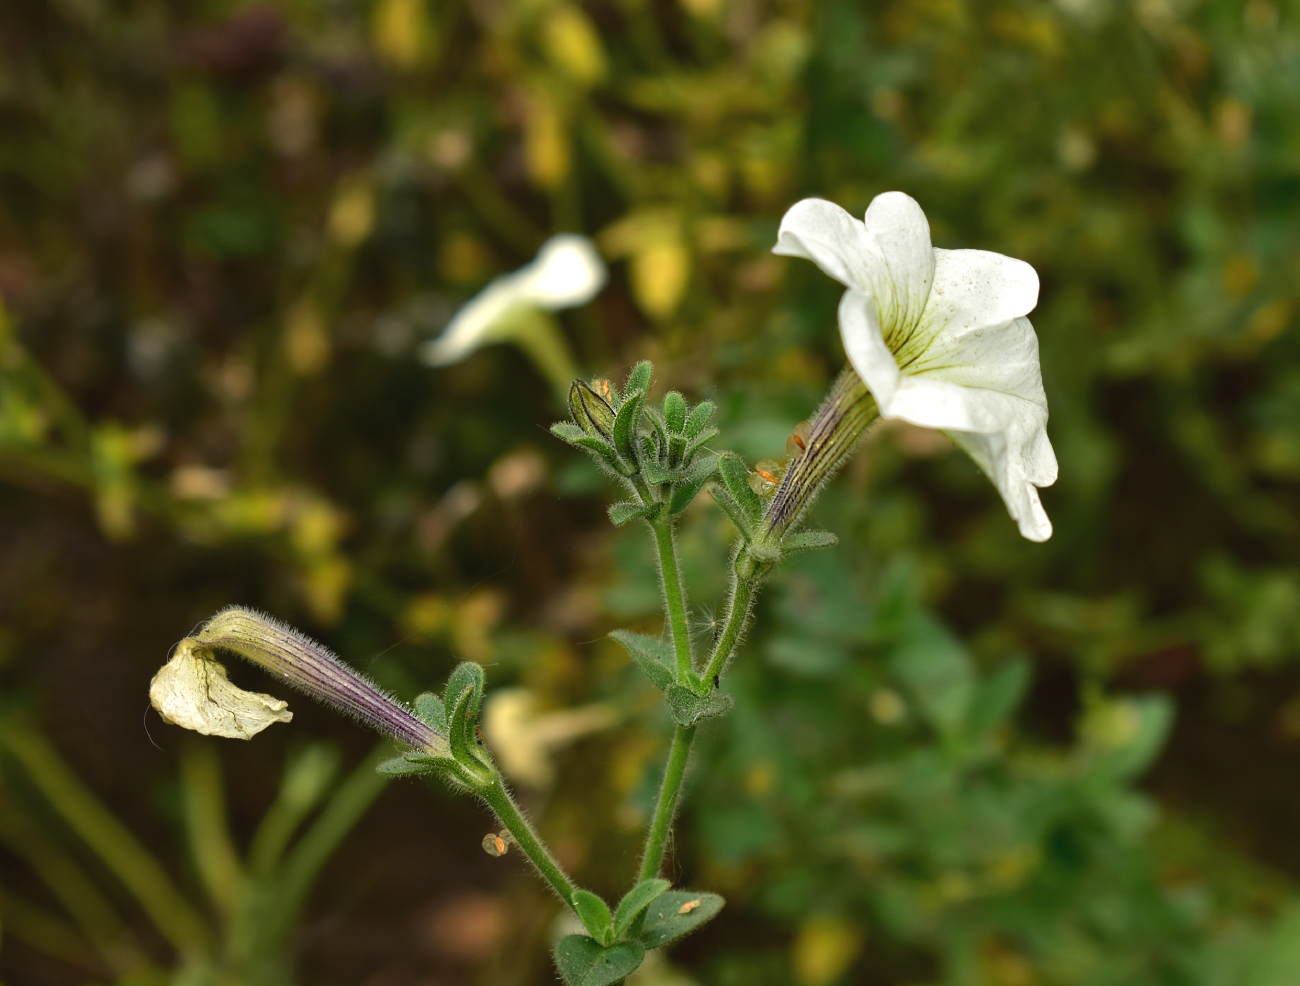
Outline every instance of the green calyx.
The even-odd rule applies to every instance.
[[[478,736],[478,719],[484,691],[485,675],[482,666],[472,662],[464,662],[455,668],[449,678],[442,696],[432,693],[424,693],[415,699],[416,713],[423,722],[447,735],[451,756],[432,756],[420,750],[407,751],[378,765],[379,772],[394,776],[437,774],[457,786],[480,792],[490,786],[496,776],[496,769]]]

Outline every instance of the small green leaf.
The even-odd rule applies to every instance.
[[[655,512],[660,505],[656,503],[644,504],[633,501],[621,501],[612,505],[608,512],[610,519],[614,526],[619,527],[634,519],[641,517],[647,517]]]
[[[415,700],[415,707],[417,715],[424,723],[445,736],[447,729],[446,711],[442,698],[435,693],[427,692],[419,695]]]
[[[692,726],[705,719],[719,717],[726,714],[735,702],[731,696],[716,693],[705,696],[698,695],[680,684],[673,683],[664,689],[669,710],[674,720],[684,728]]]
[[[647,483],[654,485],[673,481],[678,475],[677,470],[669,468],[654,458],[642,460],[642,473]]]
[[[693,501],[705,484],[716,472],[719,457],[710,453],[697,457],[686,471],[680,484],[674,489],[669,506],[670,512],[675,514],[681,512]]]
[[[550,430],[553,435],[563,441],[574,443],[579,439],[587,437],[586,433],[578,426],[571,422],[563,421],[554,423],[550,426]]]
[[[453,758],[460,764],[473,764],[478,761],[474,753],[477,743],[474,733],[476,719],[471,708],[475,705],[473,686],[467,685],[453,704],[449,716],[448,740]]]
[[[637,363],[627,377],[624,390],[624,399],[634,392],[644,393],[649,389],[653,375],[653,364],[646,359]]]
[[[671,885],[670,881],[660,878],[640,882],[626,894],[618,905],[614,920],[614,928],[615,938],[621,938],[641,913],[657,898],[668,890]]]
[[[663,405],[665,422],[670,432],[680,434],[685,428],[687,417],[687,409],[686,402],[682,394],[672,390],[664,396]]]
[[[466,686],[472,689],[472,704],[468,709],[468,716],[476,717],[481,703],[485,682],[485,673],[482,666],[473,662],[462,662],[453,671],[448,679],[444,695],[444,707],[449,710],[459,699]],[[451,725],[452,719],[449,713],[447,722]]]
[[[689,460],[700,448],[719,434],[718,428],[710,427],[701,432],[689,441],[683,453],[684,460]]]
[[[729,517],[747,544],[753,541],[753,526],[741,507],[736,502],[724,485],[715,483],[710,486],[710,491],[715,502]]]
[[[601,898],[587,890],[577,890],[572,895],[571,902],[584,926],[594,939],[606,945],[613,943],[613,924],[609,908]]]
[[[577,426],[562,421],[550,427],[552,434],[571,445],[582,449],[592,454],[605,464],[621,473],[626,473],[626,468],[613,448],[604,440],[584,433]]]
[[[802,552],[832,547],[838,543],[838,537],[831,532],[819,530],[807,530],[786,536],[781,543],[782,555],[788,556]]]
[[[719,472],[726,489],[743,512],[752,530],[762,517],[762,504],[758,496],[749,485],[750,470],[742,458],[734,453],[726,453],[719,458]]]
[[[645,400],[644,394],[637,392],[629,395],[617,412],[613,429],[613,442],[616,449],[627,461],[635,461],[634,440],[638,430],[642,408]]]
[[[650,907],[638,939],[647,949],[657,948],[676,940],[696,930],[717,915],[724,906],[725,900],[717,894],[688,891],[672,891],[659,896]]]
[[[438,768],[426,761],[414,761],[408,760],[403,756],[393,757],[379,763],[376,768],[379,773],[391,776],[417,776],[435,772]]]
[[[663,640],[623,630],[615,630],[608,635],[623,646],[653,683],[662,690],[667,688],[674,680],[675,653],[672,645]]]
[[[645,956],[645,947],[638,941],[628,941],[604,948],[595,940],[584,935],[571,935],[564,938],[557,944],[554,954],[556,965],[567,986],[609,986],[627,977],[640,966]]]
[[[981,737],[1000,725],[1020,704],[1030,680],[1031,672],[1029,662],[1023,657],[1016,657],[1005,664],[980,683],[968,710],[966,718],[966,731],[973,737]]]
[[[709,401],[703,401],[692,410],[686,422],[683,432],[688,439],[696,437],[704,430],[715,411],[715,405]]]
[[[643,413],[650,422],[659,440],[660,448],[667,448],[668,442],[668,436],[667,429],[662,417],[657,409],[650,405],[643,407]]]

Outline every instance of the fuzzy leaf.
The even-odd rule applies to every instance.
[[[683,727],[690,727],[705,719],[719,717],[726,714],[735,702],[731,696],[716,693],[705,696],[698,695],[682,685],[672,683],[665,690],[665,695],[670,712],[674,720]]]
[[[750,470],[742,458],[734,453],[726,453],[719,458],[719,472],[724,484],[736,503],[740,507],[749,523],[751,531],[761,518],[762,512],[762,504],[759,497],[749,485]]]
[[[613,921],[608,906],[600,897],[586,890],[576,890],[571,897],[571,903],[586,929],[595,940],[605,945],[612,944],[614,937]]]
[[[567,986],[609,986],[624,979],[640,966],[645,956],[645,947],[638,941],[628,941],[604,948],[596,940],[584,935],[571,935],[564,938],[557,944],[554,954],[556,965]]]
[[[424,723],[445,736],[447,729],[446,709],[442,699],[437,693],[427,692],[419,695],[415,700],[415,707],[417,715]]]
[[[736,502],[724,485],[715,483],[709,488],[714,500],[718,505],[729,517],[747,543],[753,540],[753,526],[742,508]]]
[[[436,772],[437,767],[426,761],[415,761],[407,760],[403,755],[384,760],[378,764],[376,768],[379,773],[390,776],[417,776]]]
[[[471,708],[474,704],[474,691],[472,685],[467,685],[453,704],[449,716],[448,740],[453,757],[458,763],[471,764],[477,761],[473,751],[476,745],[474,716]]]
[[[658,437],[661,448],[666,448],[668,443],[668,437],[667,428],[663,419],[658,410],[651,405],[648,405],[643,408],[643,414],[650,421],[655,433]]]
[[[614,930],[615,938],[621,938],[632,925],[636,918],[657,898],[668,890],[671,885],[668,880],[657,878],[639,883],[628,892],[618,904],[614,920]]]
[[[676,479],[679,471],[667,467],[656,459],[642,460],[642,473],[647,483],[652,485],[670,482]]]
[[[646,359],[637,363],[627,377],[624,389],[624,399],[634,392],[639,392],[643,393],[649,389],[653,375],[653,364]]]
[[[614,526],[619,527],[634,519],[641,517],[646,517],[654,513],[659,506],[657,503],[643,504],[632,501],[621,501],[612,505],[608,512],[610,519]]]
[[[680,434],[685,428],[687,417],[687,409],[686,402],[682,394],[674,390],[664,396],[663,405],[665,422],[670,432]]]
[[[686,471],[680,484],[673,492],[669,506],[670,512],[675,514],[681,512],[693,501],[705,484],[715,474],[718,463],[718,456],[707,454],[697,458]]]
[[[468,709],[469,717],[476,717],[482,700],[485,682],[485,673],[482,666],[473,662],[462,662],[453,671],[448,679],[444,695],[444,707],[448,710],[459,701],[460,695],[467,686],[472,689],[472,704]],[[452,724],[452,717],[448,712],[448,724]]]
[[[713,426],[705,429],[689,441],[683,453],[684,460],[690,460],[700,448],[719,434],[719,430]]]
[[[600,438],[588,435],[575,425],[567,422],[561,422],[550,426],[552,434],[569,444],[594,454],[617,471],[622,472],[622,463],[615,451],[607,442]]]
[[[613,437],[614,446],[621,455],[630,461],[634,461],[635,455],[634,440],[639,426],[641,411],[645,401],[644,393],[632,393],[619,408],[614,422]]]
[[[806,530],[788,536],[782,540],[781,545],[782,554],[787,556],[807,551],[824,549],[836,545],[839,539],[836,535],[828,531],[816,530]]]
[[[650,907],[638,939],[647,949],[657,948],[676,940],[696,930],[717,915],[726,903],[718,894],[688,891],[672,891],[659,896]]]
[[[623,630],[615,630],[608,635],[619,642],[628,652],[653,683],[662,690],[667,688],[674,680],[675,653],[671,644],[659,639]]]
[[[692,439],[698,436],[704,430],[715,411],[715,405],[709,401],[703,401],[692,410],[686,422],[683,432],[688,439]]]

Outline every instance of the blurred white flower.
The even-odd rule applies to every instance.
[[[945,431],[994,482],[1023,536],[1039,542],[1049,538],[1053,529],[1040,501],[1037,488],[1050,485],[1057,479],[1057,462],[1046,432],[1048,409],[1042,382],[1037,340],[1026,314],[1036,306],[1039,283],[1034,269],[1026,263],[988,251],[933,249],[926,217],[915,199],[892,191],[874,198],[862,223],[831,202],[809,198],[791,207],[783,218],[774,254],[804,257],[848,287],[839,307],[839,324],[849,360],[878,403],[881,415]]]
[[[548,239],[532,262],[510,274],[498,276],[458,311],[438,337],[424,344],[419,355],[427,365],[438,366],[458,362],[483,345],[510,340],[522,345],[550,377],[559,377],[561,369],[556,360],[571,362],[565,349],[561,357],[550,351],[564,342],[551,325],[552,338],[541,339],[547,321],[529,317],[541,311],[554,311],[586,304],[601,290],[607,279],[606,267],[590,238],[575,234],[560,234]],[[565,367],[562,381],[556,380],[565,389],[576,374]]]
[[[520,784],[536,788],[548,787],[554,776],[553,754],[580,737],[609,728],[617,723],[620,717],[612,706],[601,703],[540,713],[536,695],[524,688],[497,689],[487,697],[484,710],[483,727],[493,754],[505,774]]]

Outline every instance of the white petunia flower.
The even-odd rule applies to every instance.
[[[150,685],[150,701],[166,722],[208,735],[247,740],[274,723],[291,721],[292,713],[287,710],[287,703],[268,695],[246,691],[229,682],[226,668],[215,660],[210,651],[187,639],[180,644],[171,660],[158,671]]]
[[[1049,538],[1053,530],[1036,489],[1056,481],[1058,464],[1045,430],[1049,411],[1042,383],[1037,338],[1026,316],[1037,304],[1039,281],[1031,265],[988,251],[934,249],[926,217],[916,201],[901,192],[877,195],[861,223],[836,204],[811,198],[791,206],[782,221],[774,254],[808,258],[848,288],[839,306],[839,322],[848,359],[878,403],[881,415],[944,431],[991,477],[1024,537],[1040,542]]]
[[[426,343],[421,350],[422,361],[431,366],[447,365],[461,360],[483,345],[514,337],[520,314],[537,310],[554,311],[586,304],[604,287],[607,276],[606,267],[591,240],[578,234],[559,234],[546,241],[533,261],[516,271],[494,278],[483,290],[460,309],[438,337]]]

